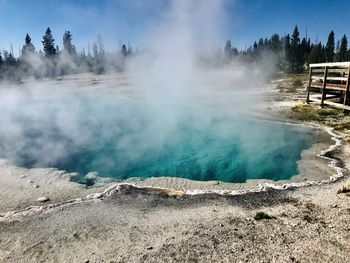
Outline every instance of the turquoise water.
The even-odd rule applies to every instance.
[[[83,175],[96,170],[100,176],[111,177],[121,180],[133,177],[145,178],[166,176],[179,177],[202,181],[216,180],[235,183],[241,183],[249,179],[261,179],[284,180],[298,174],[297,163],[303,150],[310,148],[316,139],[316,132],[310,128],[235,116],[227,117],[208,111],[197,111],[193,109],[180,110],[169,109],[165,106],[161,111],[143,102],[103,97],[83,97],[26,100],[17,108],[3,106],[2,110],[6,116],[11,116],[11,125],[6,124],[10,118],[0,118],[0,155],[11,160],[17,165],[27,167],[55,167]]]

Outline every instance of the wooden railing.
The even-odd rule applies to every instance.
[[[307,104],[311,101],[318,101],[320,100],[310,99],[310,92],[316,92],[321,94],[321,98],[320,102],[323,107],[325,100],[337,98],[339,103],[340,102],[347,106],[349,97],[350,77],[350,62],[340,62],[338,63],[330,63],[310,64],[309,80],[308,84],[307,93]]]

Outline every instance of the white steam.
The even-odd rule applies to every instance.
[[[232,117],[252,111],[260,99],[256,90],[264,84],[264,76],[259,66],[245,65],[234,62],[229,65],[222,65],[214,67],[200,58],[219,47],[221,36],[221,29],[225,16],[224,1],[197,0],[189,1],[173,1],[161,24],[146,30],[148,38],[143,42],[148,43],[147,51],[128,60],[125,73],[101,76],[83,75],[71,76],[70,80],[56,81],[28,81],[17,87],[10,86],[0,88],[0,152],[3,156],[12,160],[21,160],[22,156],[33,159],[34,166],[46,166],[65,161],[73,155],[76,148],[83,149],[88,146],[94,145],[100,147],[102,138],[111,138],[118,137],[118,142],[114,145],[116,153],[121,153],[129,159],[137,160],[146,156],[151,152],[157,151],[182,141],[180,129],[189,124],[199,130],[211,129],[212,120]],[[91,158],[91,164],[113,165],[113,156],[101,158]],[[38,64],[37,71],[45,70],[45,65]],[[224,134],[225,130],[217,130],[217,134]],[[68,59],[64,63],[73,66]],[[237,131],[241,127],[237,123]]]

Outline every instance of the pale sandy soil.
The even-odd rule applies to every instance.
[[[267,188],[260,192],[253,192],[231,196],[214,194],[184,195],[182,191],[166,191],[144,190],[127,186],[116,188],[111,187],[103,193],[105,187],[89,189],[69,181],[70,175],[54,169],[27,169],[15,167],[5,161],[0,161],[0,262],[348,262],[350,255],[350,197],[346,194],[337,194],[337,190],[349,181],[347,177],[336,182],[286,190],[278,190]],[[298,165],[301,175],[293,178],[294,182],[302,184],[307,176],[316,180],[325,180],[337,171],[326,166],[325,160],[315,157],[316,148],[303,152],[303,158]],[[153,186],[209,190],[237,190],[247,187],[213,182],[201,183],[169,178],[160,180],[131,181],[140,186]],[[334,154],[343,160],[346,170],[350,164],[350,147],[346,144]],[[263,211],[270,215],[273,219],[253,220],[257,211]],[[41,203],[36,200],[44,195],[50,199],[47,203]],[[267,182],[249,182],[248,186],[258,188],[258,184]],[[324,149],[330,145],[321,143],[316,149]],[[103,194],[90,195],[99,192]]]

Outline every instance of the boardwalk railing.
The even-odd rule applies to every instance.
[[[337,99],[337,102],[344,103],[342,104],[347,105],[350,98],[349,94],[350,78],[350,62],[340,62],[338,63],[330,63],[310,64],[309,66],[310,70],[309,75],[309,79],[307,91],[307,104],[311,101],[318,102],[323,106],[326,100],[331,99]],[[310,92],[315,92],[321,95],[321,99],[317,99],[311,98]]]

